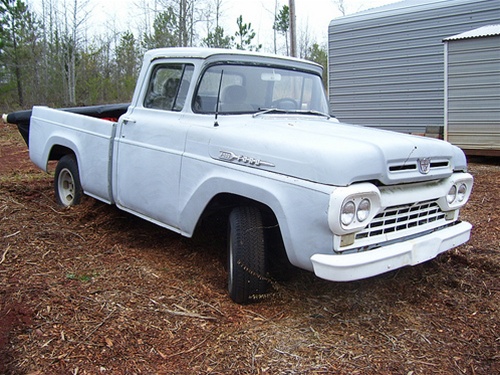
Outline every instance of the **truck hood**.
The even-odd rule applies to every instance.
[[[219,119],[219,125],[210,141],[209,148],[210,156],[214,159],[269,171],[323,184],[343,186],[362,181],[378,181],[384,185],[388,185],[445,178],[456,170],[466,171],[466,159],[464,153],[458,148],[444,141],[371,128],[340,123],[336,120],[310,116],[262,115],[257,117],[245,116],[224,116]]]

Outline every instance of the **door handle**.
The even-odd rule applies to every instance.
[[[131,123],[133,124],[136,123],[136,120],[132,118],[127,117],[123,117],[125,118],[122,118],[122,120],[124,124]]]

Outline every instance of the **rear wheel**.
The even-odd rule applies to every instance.
[[[231,213],[229,217],[228,234],[228,288],[231,299],[236,303],[245,304],[254,302],[267,292],[269,285],[269,279],[267,273],[267,263],[264,236],[264,231],[261,212],[256,207],[236,207]]]
[[[80,203],[83,193],[80,181],[78,167],[76,159],[74,155],[65,155],[58,162],[55,172],[54,186],[56,201],[61,205],[67,207],[76,205]]]

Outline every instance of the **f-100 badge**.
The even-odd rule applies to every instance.
[[[275,165],[274,164],[251,157],[243,155],[238,155],[230,151],[223,151],[221,150],[219,155],[219,159],[225,161],[232,162],[236,162],[244,164],[246,164],[254,166],[260,166],[275,167]]]

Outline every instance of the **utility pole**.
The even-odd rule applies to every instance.
[[[293,57],[297,57],[296,46],[297,46],[296,39],[296,25],[295,4],[295,0],[289,0],[290,18],[290,45],[291,43],[290,55]]]

